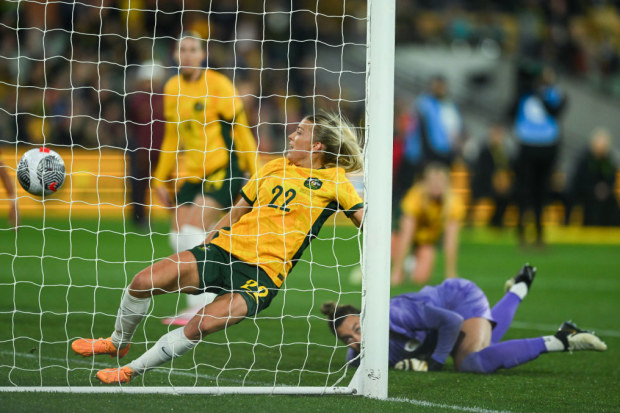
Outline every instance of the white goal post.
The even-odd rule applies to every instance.
[[[367,0],[367,43],[366,47],[365,148],[364,194],[365,214],[363,226],[361,309],[362,336],[360,365],[349,384],[345,385],[339,379],[334,386],[245,386],[219,386],[215,387],[187,386],[101,386],[97,385],[83,386],[0,386],[0,392],[55,392],[78,393],[148,393],[171,394],[282,394],[353,394],[382,399],[388,396],[388,341],[390,270],[391,195],[392,183],[392,145],[393,133],[395,0]]]

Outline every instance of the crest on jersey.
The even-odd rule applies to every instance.
[[[204,107],[204,103],[201,101],[197,101],[194,106],[194,110],[198,112],[203,111],[205,106]]]
[[[304,186],[312,190],[317,190],[321,188],[322,186],[322,182],[318,178],[314,178],[310,177],[304,182]]]

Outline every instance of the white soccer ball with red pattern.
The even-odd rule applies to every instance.
[[[59,154],[48,148],[43,147],[30,150],[24,153],[18,164],[17,171],[17,178],[21,185],[27,192],[38,196],[49,195],[59,190],[65,179],[65,164]]]

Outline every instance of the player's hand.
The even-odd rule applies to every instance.
[[[409,371],[428,372],[428,362],[414,358],[407,358],[409,359],[404,359],[396,363],[394,367],[397,370]]]
[[[166,188],[164,187],[156,187],[155,189],[157,196],[164,207],[172,207],[172,203],[168,192]]]
[[[20,221],[20,216],[16,200],[11,200],[9,206],[9,212],[8,221],[12,228],[13,228],[16,232],[21,222]]]

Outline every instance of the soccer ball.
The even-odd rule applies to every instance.
[[[48,148],[42,147],[29,150],[23,154],[17,167],[17,178],[23,188],[30,193],[38,196],[49,195],[57,191],[63,185],[65,178],[65,167],[64,162],[58,153]]]

